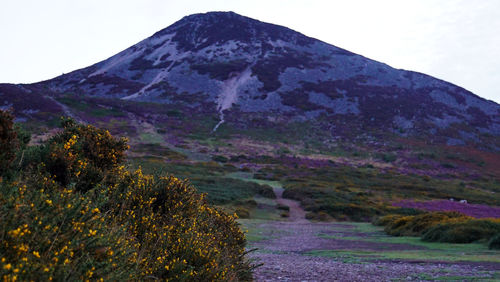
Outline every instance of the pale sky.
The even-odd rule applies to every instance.
[[[45,80],[99,62],[140,41],[189,14],[211,11],[231,11],[263,21],[286,26],[304,34],[398,68],[422,72],[453,83],[465,88],[484,98],[500,103],[500,91],[497,85],[500,81],[500,0],[355,0],[345,1],[323,0],[201,0],[195,1],[147,0],[0,0],[0,82],[27,83]]]

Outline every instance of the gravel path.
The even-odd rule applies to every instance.
[[[282,198],[282,189],[274,188],[278,203],[288,205],[290,209],[290,216],[288,221],[269,221],[258,226],[267,240],[259,241],[253,244],[258,250],[250,254],[251,258],[263,265],[255,270],[254,277],[255,281],[379,281],[406,280],[423,281],[446,277],[461,281],[480,277],[484,279],[491,278],[495,270],[499,271],[500,263],[462,263],[413,261],[400,261],[396,260],[386,261],[350,261],[340,258],[332,258],[310,255],[306,252],[317,250],[353,250],[362,251],[413,250],[422,248],[412,245],[353,241],[321,237],[317,234],[325,234],[336,238],[351,235],[361,236],[361,233],[355,233],[352,226],[344,224],[328,223],[312,223],[305,219],[305,212],[300,206],[298,202]]]

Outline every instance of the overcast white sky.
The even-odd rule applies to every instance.
[[[286,26],[307,35],[395,67],[422,72],[449,81],[465,88],[480,96],[500,103],[500,49],[500,0],[353,0],[347,1],[321,0],[201,0],[195,1],[145,0],[2,0],[0,7],[0,82],[27,83],[48,79],[73,70],[85,67],[109,57],[168,26],[186,15],[210,11],[231,11],[263,21]]]

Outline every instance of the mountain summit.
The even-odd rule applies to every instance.
[[[240,131],[262,128],[294,128],[298,123],[316,132],[318,137],[325,140],[343,138],[381,138],[388,135],[424,138],[452,145],[475,144],[499,151],[500,119],[500,105],[483,99],[460,87],[424,74],[397,69],[301,34],[285,27],[261,22],[232,12],[211,12],[188,16],[129,48],[97,64],[37,84],[18,86],[2,85],[0,91],[7,98],[7,93],[20,92],[41,93],[40,98],[52,100],[63,95],[82,98],[87,97],[162,104],[167,109],[174,109],[193,118],[205,119],[204,125],[212,131],[218,131],[221,125]],[[21,106],[18,115],[28,117],[26,106]],[[6,104],[16,104],[6,98]]]
[[[315,40],[305,36],[288,28],[271,24],[261,22],[250,18],[239,15],[233,12],[211,12],[204,14],[197,14],[188,16],[184,18],[152,36],[155,37],[161,37],[161,36],[175,33],[173,40],[178,44],[177,47],[184,51],[198,51],[211,45],[224,43],[230,41],[237,41],[242,43],[263,42],[275,42],[280,40],[302,45],[311,43]]]

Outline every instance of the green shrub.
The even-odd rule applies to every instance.
[[[498,235],[493,236],[490,240],[488,244],[488,248],[491,249],[495,249],[500,250],[500,233],[496,234]]]
[[[376,218],[373,222],[374,225],[379,226],[385,226],[389,224],[402,217],[403,217],[403,215],[397,214],[392,214],[388,215]]]
[[[409,208],[399,207],[399,208],[391,210],[391,214],[408,215],[418,215],[426,212],[424,211],[413,208]]]
[[[422,240],[432,242],[462,243],[469,243],[481,240],[488,240],[500,232],[500,222],[496,222],[488,219],[472,219],[461,222],[448,222],[440,224],[431,228],[423,235]]]
[[[217,156],[213,156],[212,159],[214,161],[224,163],[228,162],[229,159],[227,157],[220,155],[215,155]]]
[[[397,158],[397,155],[393,153],[386,153],[382,155],[382,159],[386,162],[390,163],[394,162]]]
[[[443,168],[454,169],[458,167],[454,164],[452,163],[441,163],[441,165]]]
[[[394,236],[421,236],[423,241],[436,242],[459,243],[469,243],[477,241],[488,241],[491,237],[490,245],[494,246],[499,243],[492,237],[500,232],[500,220],[496,219],[474,219],[457,212],[429,212],[411,216],[407,216],[395,214],[387,215],[377,219],[372,223],[375,225],[385,226],[384,231],[388,234]]]
[[[235,211],[236,215],[240,218],[248,218],[250,217],[250,213],[248,209],[241,207],[239,207],[235,209]]]
[[[72,119],[62,119],[64,130],[51,138],[47,142],[48,150],[42,151],[46,153],[43,157],[46,170],[51,175],[63,186],[73,183],[77,191],[86,191],[92,188],[104,178],[108,171],[122,163],[125,159],[125,151],[129,148],[126,138],[118,139],[110,135],[109,131],[97,128],[90,125],[85,126],[77,124]]]
[[[373,215],[378,214],[374,207],[367,206],[363,206],[359,204],[355,203],[340,203],[332,205],[333,204],[326,204],[318,205],[317,209],[312,210],[318,212],[323,212],[331,216],[340,220],[345,219],[355,221],[369,221]]]
[[[404,233],[401,232],[402,228],[404,231],[404,227],[410,223],[413,218],[412,216],[404,216],[400,217],[396,217],[392,220],[387,222],[385,226],[384,231],[388,234],[394,236],[400,236]]]
[[[392,219],[387,219],[384,221],[385,225],[384,231],[390,235],[395,236],[420,236],[424,234],[428,229],[433,227],[439,224],[447,222],[451,220],[455,221],[459,220],[466,220],[470,218],[460,213],[456,212],[431,212],[429,213],[425,213],[413,216],[408,216],[392,217]]]
[[[11,113],[6,111],[0,110],[0,177],[5,176],[7,172],[11,167],[12,163],[16,156],[16,151],[18,150],[20,143],[18,139],[17,133],[14,127],[13,119],[14,119]]]
[[[286,205],[278,204],[276,208],[279,210],[288,211],[290,210],[290,207]]]
[[[268,185],[264,184],[263,185],[259,185],[257,189],[257,193],[262,196],[268,198],[275,199],[276,197],[275,193],[274,192],[272,187]]]
[[[312,220],[315,221],[331,221],[333,218],[328,214],[324,212],[321,211],[316,213],[314,212],[310,212],[306,213],[306,219]],[[348,218],[337,218],[341,220],[345,220]]]

